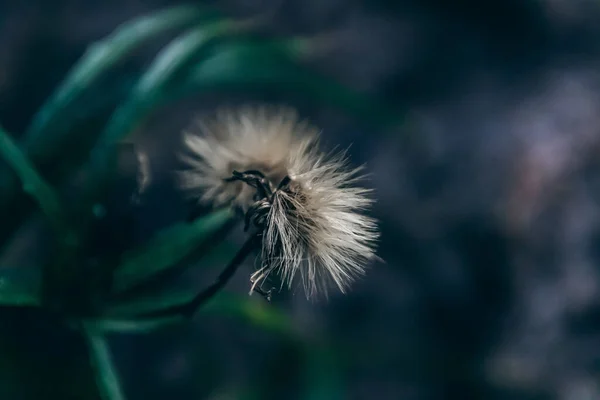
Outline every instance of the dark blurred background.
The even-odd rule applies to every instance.
[[[401,126],[384,130],[285,91],[199,96],[162,108],[134,138],[149,158],[153,180],[136,209],[124,209],[105,229],[109,238],[125,230],[128,242],[142,241],[158,229],[185,218],[185,203],[172,182],[181,131],[196,114],[221,106],[250,102],[284,102],[321,127],[328,145],[351,146],[352,162],[367,164],[379,200],[373,212],[381,220],[382,238],[379,254],[386,262],[374,265],[347,296],[337,295],[325,303],[310,304],[299,293],[281,294],[272,306],[291,316],[301,344],[230,318],[200,315],[193,324],[147,335],[113,337],[111,341],[128,399],[415,399],[525,399],[600,400],[600,20],[600,2],[593,0],[515,0],[493,1],[397,0],[226,0],[208,2],[230,16],[273,13],[266,29],[269,35],[323,35],[323,44],[305,60],[310,66],[362,92],[387,101],[405,121]],[[109,0],[1,0],[0,5],[0,122],[9,132],[23,132],[31,117],[89,45],[108,34],[119,24],[148,11],[178,3],[173,1]],[[25,313],[6,317],[4,351],[28,353],[28,386],[21,398],[81,398],[76,387],[86,383],[75,367],[80,346],[68,333],[50,331]],[[73,380],[72,391],[59,390],[38,377],[49,372]],[[132,68],[147,65],[160,45],[137,52],[128,62]],[[245,295],[250,264],[226,290]],[[200,287],[210,282],[215,272],[191,271],[188,275]],[[98,245],[108,251],[119,244],[106,240]]]

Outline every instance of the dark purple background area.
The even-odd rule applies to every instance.
[[[161,109],[135,139],[150,158],[154,180],[134,218],[133,232],[141,238],[185,216],[183,200],[173,188],[172,175],[180,133],[195,113],[222,105],[250,101],[279,100],[297,106],[303,115],[322,127],[327,144],[349,146],[355,163],[367,163],[378,198],[374,214],[381,219],[382,239],[380,254],[387,263],[374,265],[348,296],[335,296],[326,304],[308,304],[300,295],[283,297],[274,304],[292,316],[303,336],[326,337],[347,351],[333,360],[343,399],[542,399],[583,400],[600,398],[600,251],[600,167],[600,4],[594,0],[451,1],[233,0],[212,2],[229,15],[246,15],[267,10],[275,12],[269,30],[273,35],[324,34],[333,44],[312,55],[310,65],[359,90],[385,99],[406,117],[404,126],[383,131],[338,110],[321,107],[283,91],[267,98],[254,94],[202,96]],[[129,399],[239,399],[238,392],[258,390],[257,398],[306,398],[306,353],[271,335],[226,318],[202,317],[195,324],[148,336],[116,337],[113,345]],[[177,3],[165,1],[5,1],[0,2],[0,123],[12,133],[23,131],[32,115],[90,43],[110,33],[119,24],[149,10]],[[56,351],[52,337],[30,332],[25,335],[42,352]],[[241,272],[227,290],[243,294],[247,289],[247,275]],[[141,66],[150,60],[156,49],[141,50],[130,63]],[[189,272],[201,285],[212,277],[202,271]],[[125,229],[117,218],[109,231]],[[64,337],[64,354],[73,350]]]

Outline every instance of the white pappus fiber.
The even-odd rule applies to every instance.
[[[345,152],[327,155],[318,149],[319,136],[316,128],[300,120],[295,112],[289,109],[260,107],[220,112],[212,121],[199,123],[200,132],[188,131],[185,135],[185,142],[189,155],[184,158],[191,168],[181,173],[182,188],[199,197],[201,202],[218,206],[228,205],[247,211],[256,200],[257,189],[242,181],[228,182],[234,171],[256,170],[264,174],[274,192],[268,200],[269,205],[262,228],[262,267],[250,277],[254,287],[265,280],[273,272],[278,273],[291,289],[295,276],[300,276],[308,299],[325,294],[332,285],[345,292],[353,281],[364,273],[366,264],[375,258],[375,246],[379,235],[376,221],[362,213],[374,202],[370,196],[371,190],[358,186],[362,167],[352,169]],[[277,189],[287,175],[289,182]]]

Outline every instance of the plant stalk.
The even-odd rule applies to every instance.
[[[191,301],[181,304],[168,307],[161,310],[156,311],[140,316],[143,318],[151,318],[176,315],[182,315],[189,318],[193,317],[197,310],[204,304],[210,300],[221,291],[234,275],[239,267],[252,251],[256,250],[260,245],[262,238],[258,235],[252,235],[243,245],[228,265],[217,278],[214,283],[194,297]]]
[[[96,384],[102,400],[127,400],[123,393],[117,373],[116,368],[113,363],[112,358],[108,344],[104,335],[93,328],[84,324],[82,327],[82,332],[87,343],[91,366],[95,375]]]

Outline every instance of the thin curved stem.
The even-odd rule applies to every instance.
[[[216,294],[222,290],[234,275],[238,268],[249,255],[260,246],[261,238],[259,235],[253,235],[248,239],[236,254],[233,259],[217,278],[214,283],[194,297],[191,301],[146,314],[141,316],[141,318],[151,318],[178,315],[182,315],[189,318],[193,317],[197,310],[204,304],[213,298]]]

